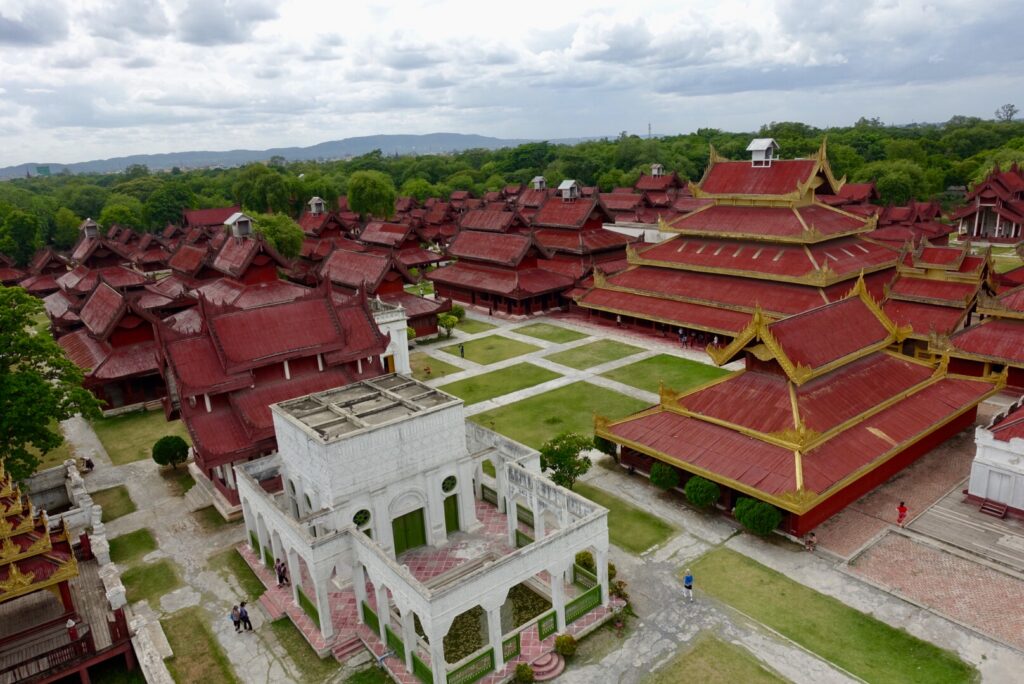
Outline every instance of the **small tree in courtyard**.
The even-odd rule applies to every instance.
[[[450,314],[442,314],[438,316],[438,324],[445,332],[446,338],[450,338],[454,329],[458,323],[458,318]]]
[[[159,465],[163,466],[170,465],[174,468],[179,464],[187,461],[189,449],[188,444],[181,437],[174,435],[169,435],[160,438],[153,446],[152,451],[152,458]]]
[[[679,485],[680,478],[677,470],[671,466],[660,462],[657,462],[652,465],[650,472],[650,482],[661,489],[666,490],[673,489]]]
[[[593,442],[591,438],[579,433],[567,432],[559,435],[544,443],[540,450],[541,468],[545,471],[550,471],[550,477],[552,481],[561,486],[571,489],[577,479],[588,471],[592,464],[589,458],[581,452],[593,448]]]
[[[766,536],[776,529],[782,521],[783,516],[780,510],[773,505],[751,498],[741,498],[736,505],[734,513],[736,519],[748,530],[761,536]]]
[[[457,304],[453,304],[450,311],[450,314],[456,317],[460,322],[465,318],[466,312],[464,307]]]
[[[684,492],[689,502],[696,507],[701,508],[706,508],[714,504],[720,497],[720,489],[716,483],[699,476],[693,476],[687,482],[684,488]]]
[[[573,635],[567,633],[556,636],[555,641],[555,652],[564,657],[569,658],[576,654],[578,647],[577,641]]]

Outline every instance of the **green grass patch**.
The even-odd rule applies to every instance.
[[[259,598],[266,590],[263,584],[236,549],[232,548],[210,557],[207,564],[213,569],[226,572],[232,575],[251,602]]]
[[[620,547],[635,554],[639,554],[656,545],[664,543],[676,533],[675,528],[662,520],[603,490],[584,483],[576,483],[573,490],[609,510],[608,523],[610,541]]]
[[[439,389],[464,399],[467,405],[473,404],[543,383],[561,377],[560,374],[529,363],[520,363],[503,369],[482,374],[440,386]]]
[[[163,479],[174,496],[184,496],[196,483],[186,467],[180,466],[176,468],[166,467],[160,469],[160,474]]]
[[[228,526],[235,525],[241,522],[241,519],[233,521],[226,520],[215,507],[211,505],[193,512],[192,514],[194,518],[204,530],[209,533],[214,533]]]
[[[469,335],[485,332],[496,328],[498,326],[466,317],[457,324],[456,329]]]
[[[151,607],[157,608],[156,601],[165,594],[183,585],[174,566],[169,560],[164,559],[153,563],[133,566],[122,573],[122,581],[126,589],[126,594],[129,604],[144,600],[148,601]]]
[[[161,411],[143,411],[109,418],[101,418],[93,422],[93,427],[114,465],[119,465],[150,458],[153,444],[161,437],[169,435],[178,435],[191,445],[188,433],[183,423],[179,420],[168,422]]]
[[[563,432],[572,431],[587,434],[593,434],[593,417],[595,413],[612,419],[619,418],[647,407],[647,403],[619,393],[581,381],[504,406],[472,416],[470,420],[534,448],[540,448],[544,442]]]
[[[34,472],[38,472],[62,465],[65,460],[77,458],[70,442],[64,439],[60,445],[46,453],[41,455],[39,451],[30,445],[27,447],[30,453],[41,459]],[[59,433],[61,433],[60,424],[55,420],[51,420],[48,426],[49,430]]]
[[[661,354],[603,373],[604,377],[651,392],[659,392],[659,383],[663,383],[665,387],[681,392],[729,374],[730,371],[694,361],[666,354]]]
[[[464,369],[433,357],[423,352],[415,352],[410,355],[410,365],[415,379],[422,381],[439,378],[462,371]]]
[[[110,557],[113,562],[125,564],[134,562],[149,553],[157,549],[157,542],[149,529],[145,528],[116,537],[110,540]]]
[[[381,669],[371,665],[365,669],[358,672],[346,679],[345,684],[393,684],[392,678]]]
[[[102,522],[108,522],[129,514],[137,510],[135,504],[131,498],[125,485],[117,485],[117,486],[91,493],[94,504],[102,505]]]
[[[512,329],[516,333],[537,338],[550,342],[559,344],[566,343],[586,338],[588,335],[563,327],[546,323],[539,322]]]
[[[165,661],[172,676],[178,684],[198,682],[213,682],[231,684],[239,683],[229,661],[216,639],[209,625],[209,619],[197,606],[179,611],[171,616],[160,621],[174,654],[171,658]],[[227,619],[226,615],[219,619]]]
[[[977,671],[955,655],[847,606],[839,601],[794,582],[781,574],[729,549],[718,549],[705,555],[691,565],[697,588],[710,594],[774,629],[802,646],[867,681],[883,683],[917,682],[930,684],[972,682],[978,679]]]
[[[576,369],[585,369],[645,351],[638,347],[613,340],[603,339],[546,356],[546,360]]]
[[[303,681],[310,682],[323,682],[328,680],[340,669],[340,664],[334,657],[320,658],[288,617],[283,617],[270,623],[271,629],[281,645],[285,648],[293,662],[301,672]]]
[[[746,684],[780,684],[787,681],[769,670],[744,648],[723,641],[713,637],[705,636],[698,639],[696,645],[687,652],[676,656],[663,666],[643,680],[643,684],[675,684],[686,681],[714,684],[731,684],[736,681]]]
[[[299,606],[316,625],[320,624],[319,612],[314,602],[303,590],[301,586],[296,586]]]
[[[481,364],[489,364],[501,361],[538,350],[539,347],[514,340],[498,335],[490,335],[481,338],[461,343],[464,347],[466,359]],[[459,343],[440,349],[445,352],[456,356],[460,356]]]
[[[416,295],[423,296],[427,296],[433,294],[435,290],[433,282],[425,279],[419,283],[407,284],[404,287],[405,292]]]

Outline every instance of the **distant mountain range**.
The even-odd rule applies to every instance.
[[[289,147],[260,150],[192,151],[158,154],[144,154],[74,163],[36,162],[0,168],[0,179],[38,175],[38,167],[48,167],[51,174],[57,174],[66,169],[72,173],[104,173],[119,172],[134,164],[146,165],[151,171],[168,170],[176,166],[182,169],[212,167],[233,167],[248,163],[268,160],[274,156],[280,156],[289,161],[341,159],[364,154],[380,149],[385,155],[402,154],[433,154],[455,152],[474,148],[497,149],[535,141],[528,139],[506,139],[468,134],[446,133],[433,133],[421,135],[377,135],[348,138],[320,143],[309,147]],[[554,143],[574,144],[583,138],[550,140]]]

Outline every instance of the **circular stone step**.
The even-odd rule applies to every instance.
[[[565,661],[561,656],[552,652],[544,655],[533,662],[532,665],[534,672],[534,681],[541,682],[552,680],[563,672],[565,668]]]

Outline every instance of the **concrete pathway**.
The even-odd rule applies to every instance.
[[[265,627],[266,615],[255,600],[249,606],[255,632],[236,634],[227,617],[232,606],[246,597],[232,574],[209,569],[208,558],[236,545],[244,539],[244,526],[240,523],[225,525],[214,531],[207,531],[187,509],[184,496],[174,496],[155,463],[148,459],[114,467],[95,433],[86,421],[76,418],[62,424],[65,436],[77,450],[96,452],[96,469],[85,477],[87,489],[92,492],[124,484],[139,510],[105,524],[108,536],[112,538],[143,528],[149,528],[157,540],[158,549],[143,558],[144,563],[166,558],[174,563],[183,582],[182,587],[161,597],[159,605],[149,605],[145,602],[133,604],[132,611],[150,620],[157,620],[183,608],[201,605],[211,628],[241,681],[247,684],[302,681],[301,673],[270,629]],[[352,671],[340,668],[332,682],[343,682]]]

